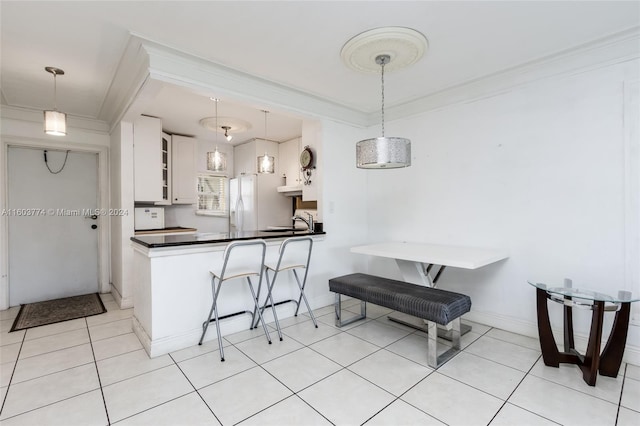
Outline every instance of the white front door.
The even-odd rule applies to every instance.
[[[10,306],[95,292],[99,292],[98,275],[98,241],[97,220],[91,217],[97,207],[97,153],[72,152],[47,150],[45,163],[45,150],[10,146],[8,150],[8,183],[9,273],[9,300]]]

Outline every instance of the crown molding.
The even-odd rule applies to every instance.
[[[307,116],[328,118],[336,121],[359,126],[366,126],[368,114],[293,88],[220,65],[149,40],[138,38],[141,42],[144,50],[149,57],[149,78],[193,89],[231,97],[251,104],[264,105]]]
[[[155,96],[163,83],[170,83],[196,91],[229,97],[255,105],[266,105],[309,117],[321,118],[359,127],[378,125],[380,113],[360,111],[287,86],[248,74],[175,49],[135,34],[131,34],[98,117],[113,126],[123,119],[133,119]],[[417,99],[387,107],[385,112],[387,120],[407,118],[430,110],[489,97],[544,80],[583,72],[640,58],[640,27],[633,28],[565,50],[486,76],[461,83]]]
[[[499,94],[543,80],[575,74],[640,58],[640,27],[635,27],[630,29],[569,49],[486,76],[459,84],[423,97],[400,104],[388,107],[385,112],[388,120],[400,119],[416,115],[431,110],[459,103],[465,103]],[[369,116],[368,125],[377,124],[380,116],[376,113]]]
[[[149,60],[148,56],[144,51],[142,44],[139,38],[132,36],[128,40],[105,96],[98,115],[98,118],[109,123],[112,129],[123,119],[131,107],[136,101],[140,92],[143,88],[148,80],[149,76]]]

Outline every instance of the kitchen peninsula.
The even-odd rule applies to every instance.
[[[202,330],[202,323],[207,317],[211,304],[210,270],[222,262],[222,255],[228,243],[239,240],[264,239],[267,244],[267,258],[277,257],[280,244],[284,239],[295,236],[311,235],[315,242],[324,239],[325,232],[311,233],[307,231],[277,230],[260,231],[241,231],[226,233],[205,233],[186,235],[152,236],[135,236],[130,239],[134,254],[134,303],[133,329],[151,358],[197,344]],[[221,289],[220,315],[224,315],[253,310],[250,292],[246,286],[231,282]],[[278,280],[273,295],[276,302],[297,298],[298,288],[294,279],[284,273]],[[221,331],[224,335],[248,329],[251,321],[249,315],[236,315],[221,321]],[[295,303],[284,303],[277,307],[278,317],[283,319],[292,316],[295,310]],[[205,340],[215,339],[215,331],[210,328],[211,332],[207,333]],[[273,321],[271,313],[268,309],[265,313],[265,322]],[[262,300],[266,295],[265,284],[263,280]],[[311,275],[309,285],[314,285]]]

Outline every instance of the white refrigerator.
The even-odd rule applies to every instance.
[[[270,226],[277,226],[290,225],[292,217],[292,198],[284,196],[277,192],[277,187],[281,184],[282,178],[274,174],[251,174],[231,179],[229,191],[230,199],[230,231],[250,231],[266,229]]]

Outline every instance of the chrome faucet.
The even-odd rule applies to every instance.
[[[292,219],[295,227],[295,221],[298,220],[303,221],[308,226],[308,230],[309,232],[313,232],[314,228],[313,216],[310,212],[305,212],[308,216],[308,220],[303,217],[299,215],[294,216]]]

